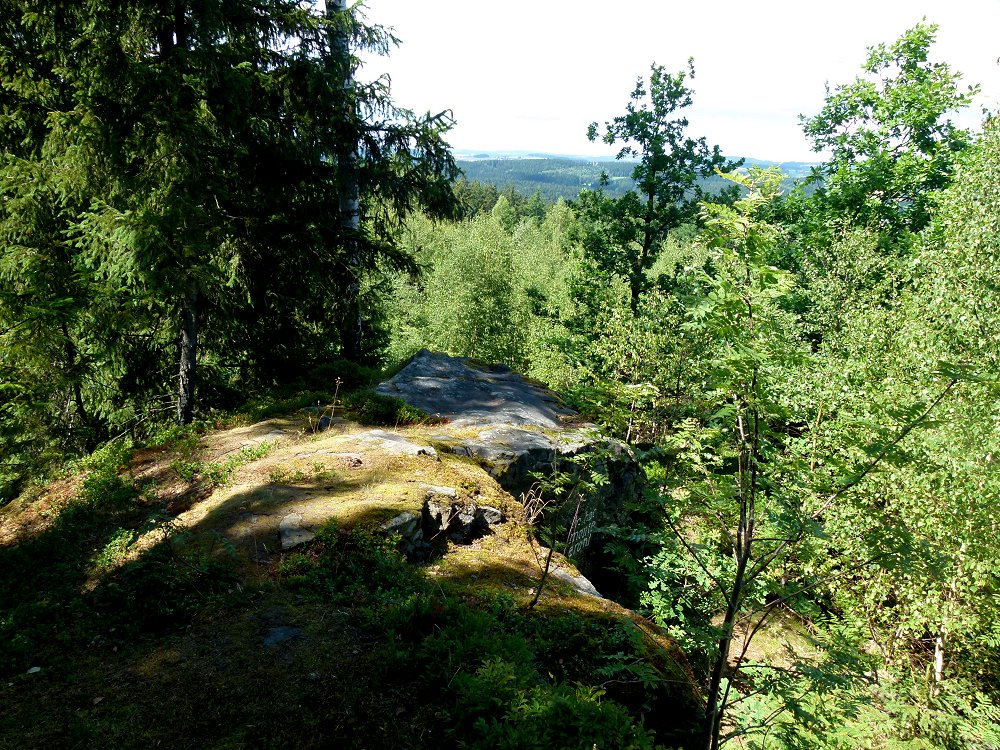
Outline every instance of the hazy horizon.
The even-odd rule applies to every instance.
[[[946,5],[930,0],[845,0],[836,8],[779,0],[762,5],[723,0],[711,6],[669,4],[651,0],[621,0],[613,6],[598,0],[547,0],[543,3],[513,0],[499,7],[458,0],[428,0],[420,4],[398,0],[368,0],[364,11],[369,21],[391,27],[402,42],[387,58],[366,58],[361,78],[389,75],[396,103],[419,112],[452,110],[457,124],[446,138],[455,148],[470,151],[511,150],[596,157],[614,148],[586,141],[587,126],[622,114],[638,76],[646,77],[653,61],[675,72],[694,57],[694,105],[681,113],[690,119],[690,132],[729,153],[776,161],[823,161],[803,136],[798,115],[815,116],[824,104],[827,83],[832,87],[852,81],[860,72],[869,46],[892,42],[923,19],[941,26],[930,58],[964,74],[963,84],[982,83],[982,95],[956,120],[966,127],[979,127],[982,108],[1000,108],[1000,45],[993,31],[1000,26],[1000,0],[956,0]]]
[[[473,156],[485,154],[487,158],[559,158],[575,160],[602,162],[607,162],[619,161],[614,153],[596,154],[577,154],[552,152],[539,149],[483,148],[453,148],[452,152],[458,160],[475,160],[461,158],[469,155]],[[822,159],[816,158],[807,160],[799,159],[775,159],[757,155],[739,154],[723,154],[726,158],[731,159],[742,158],[760,162],[779,164],[787,163],[806,164],[812,165],[822,163]],[[620,161],[636,161],[636,159],[624,159]]]

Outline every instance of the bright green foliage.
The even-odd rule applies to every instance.
[[[389,316],[393,336],[389,354],[401,359],[423,347],[495,361],[526,370],[535,357],[546,357],[546,348],[535,337],[550,334],[553,316],[558,320],[566,270],[572,261],[567,234],[574,220],[565,203],[550,207],[541,220],[535,217],[530,203],[522,209],[530,215],[524,216],[502,195],[490,212],[454,225],[434,224],[423,219],[410,222],[404,240],[425,270],[419,280],[399,278]]]
[[[523,332],[526,322],[524,298],[518,294],[518,266],[512,237],[505,227],[505,209],[511,209],[502,197],[491,214],[474,219],[464,237],[454,235],[444,255],[435,263],[434,272],[425,282],[428,296],[438,302],[427,307],[428,326],[440,349],[462,355],[474,355],[483,359],[522,367],[525,359]]]
[[[873,693],[892,720],[872,728],[867,713],[849,724],[854,731],[869,734],[871,745],[955,747],[995,743],[998,728],[993,660],[987,656],[998,643],[996,593],[1000,578],[995,562],[994,523],[1000,504],[1000,486],[990,468],[999,449],[995,336],[986,332],[1000,330],[995,304],[998,214],[996,205],[1000,159],[995,128],[988,124],[980,140],[963,155],[953,183],[938,199],[934,220],[910,269],[910,290],[887,305],[877,298],[869,301],[830,343],[822,398],[831,416],[819,439],[853,434],[878,445],[887,429],[911,417],[898,405],[919,400],[926,404],[941,395],[948,379],[957,383],[935,412],[935,429],[915,432],[890,455],[881,477],[862,486],[831,510],[824,527],[830,542],[846,560],[873,561],[871,565],[845,576],[842,562],[831,560],[825,564],[838,581],[827,590],[831,601],[860,620],[856,641],[876,644],[880,671],[894,676]],[[829,462],[843,460],[843,451],[820,448]]]
[[[925,280],[925,303],[928,307],[927,316],[951,361],[969,363],[982,372],[1000,372],[1000,341],[997,336],[997,312],[1000,308],[1000,288],[997,284],[997,263],[1000,253],[1000,126],[992,120],[987,122],[983,134],[962,162],[954,184],[937,200],[935,221],[928,235],[924,251],[919,258],[921,275]]]
[[[602,192],[584,191],[580,197],[581,212],[588,224],[585,247],[602,271],[625,280],[629,287],[631,309],[634,314],[638,309],[640,295],[648,287],[646,273],[656,261],[661,246],[670,231],[692,219],[704,194],[697,179],[711,174],[718,168],[734,169],[740,163],[727,163],[716,146],[709,148],[704,138],[694,139],[685,134],[689,121],[677,113],[692,104],[692,93],[685,82],[694,76],[693,61],[689,60],[687,69],[674,74],[667,73],[662,66],[652,65],[648,86],[640,77],[624,114],[605,124],[602,140],[609,145],[623,144],[617,156],[618,160],[631,157],[638,161],[631,175],[637,188],[615,199]],[[589,125],[588,138],[597,140],[599,129],[596,122]],[[723,191],[731,200],[735,191]]]
[[[631,313],[627,284],[601,274],[579,248],[579,223],[571,206],[561,201],[548,207],[539,219],[534,202],[501,198],[494,213],[455,224],[437,223],[417,218],[409,222],[402,241],[424,267],[418,279],[399,276],[386,317],[391,331],[390,357],[401,360],[423,347],[505,362],[552,386],[616,435],[649,443],[665,430],[668,420],[682,418],[698,398],[704,373],[698,353],[706,342],[678,336],[684,313],[679,297],[692,292],[696,280],[686,269],[705,265],[707,253],[693,243],[693,226],[678,232],[665,243],[657,264],[650,272],[657,288],[644,295],[639,316]]]
[[[828,328],[817,354],[815,376],[800,380],[801,397],[818,404],[813,424],[803,436],[813,483],[829,476],[836,496],[817,519],[810,556],[799,555],[784,573],[809,586],[810,596],[830,614],[816,620],[819,658],[803,659],[747,706],[748,716],[778,718],[767,738],[750,739],[759,747],[958,748],[995,745],[1000,728],[992,654],[1000,640],[996,591],[1000,578],[995,562],[994,525],[1000,502],[1000,488],[990,468],[999,449],[995,337],[985,333],[1000,329],[991,300],[996,291],[997,167],[1000,162],[995,131],[988,123],[981,139],[961,156],[952,186],[935,198],[933,222],[921,238],[913,260],[846,298],[851,314],[837,316],[838,326]],[[858,229],[841,241],[854,253],[852,268],[879,268],[878,234]]]
[[[732,652],[735,631],[764,608],[767,596],[777,592],[771,568],[797,546],[808,523],[807,496],[794,478],[800,461],[780,428],[807,415],[793,411],[784,391],[790,369],[804,366],[806,355],[794,321],[780,303],[792,292],[793,276],[765,263],[777,238],[777,228],[760,218],[763,209],[777,194],[781,173],[751,169],[748,175],[730,175],[748,194],[732,204],[704,204],[705,240],[712,251],[712,273],[701,272],[700,286],[704,291],[688,297],[686,335],[708,339],[705,400],[701,413],[677,425],[665,445],[673,455],[671,472],[659,474],[670,502],[666,514],[667,533],[662,552],[653,558],[651,592],[647,599],[662,621],[704,654],[713,667],[707,685],[707,710],[701,746],[707,749],[719,746],[723,716],[735,698],[730,681],[724,677],[731,655],[742,663],[744,655]],[[712,612],[726,612],[718,629],[710,627]]]
[[[715,666],[709,685],[709,710],[730,711],[730,730],[763,747],[962,747],[970,741],[989,743],[996,732],[995,710],[981,653],[996,641],[995,569],[989,548],[1000,489],[982,470],[998,449],[995,387],[968,346],[956,348],[971,309],[963,293],[946,291],[941,275],[990,287],[992,238],[979,244],[981,255],[971,264],[962,245],[996,218],[985,187],[996,154],[986,137],[941,203],[944,207],[976,184],[987,194],[981,213],[949,220],[927,235],[926,261],[912,267],[909,289],[872,285],[812,354],[805,349],[786,301],[796,295],[790,275],[765,264],[779,235],[760,218],[766,194],[755,193],[731,206],[706,206],[706,238],[721,251],[704,281],[705,293],[690,296],[688,332],[709,337],[706,401],[704,415],[678,425],[666,445],[668,461],[652,475],[670,492],[665,522],[671,531],[654,560],[649,603],[693,652],[705,649]],[[785,673],[747,663],[738,650],[740,676],[726,679],[722,669],[733,634],[768,622],[777,604],[794,608],[819,630],[813,656],[791,661]],[[854,248],[874,248],[875,238],[857,231]],[[874,706],[892,719],[879,721],[858,705]],[[878,685],[868,681],[872,672],[893,676]],[[703,746],[714,747],[722,725],[718,724]],[[940,245],[951,237],[962,238],[952,251]],[[718,630],[708,624],[721,611],[726,611]],[[982,308],[979,325],[993,314]],[[824,623],[819,606],[834,616]],[[718,637],[718,652],[707,645]]]
[[[792,241],[780,252],[780,264],[799,273],[802,291],[794,305],[803,311],[814,343],[838,334],[855,308],[891,301],[906,284],[909,273],[903,260],[913,255],[919,245],[918,233],[930,221],[934,193],[950,184],[959,155],[972,143],[972,134],[956,126],[949,117],[969,103],[976,89],[960,90],[958,76],[947,64],[930,61],[930,49],[937,31],[934,25],[917,24],[892,44],[871,47],[861,78],[828,92],[826,105],[817,116],[803,119],[805,131],[817,150],[829,149],[832,157],[814,172],[815,193],[792,195],[783,207],[784,218],[790,224]]]
[[[929,221],[929,199],[933,191],[948,185],[958,153],[971,143],[971,133],[955,126],[948,116],[970,103],[978,87],[961,90],[958,85],[960,75],[944,63],[930,62],[929,51],[938,27],[932,24],[917,24],[891,45],[880,44],[871,48],[863,68],[866,76],[828,92],[826,104],[817,116],[803,119],[804,129],[817,151],[829,149],[832,157],[817,171],[822,183],[817,196],[832,214],[888,235],[922,229]]]
[[[579,225],[571,207],[561,201],[544,209],[540,220],[531,201],[510,202],[502,195],[492,214],[450,225],[417,219],[409,222],[403,241],[425,268],[420,278],[399,277],[387,315],[392,334],[390,356],[401,360],[422,347],[505,362],[553,386],[616,434],[638,440],[653,440],[668,413],[675,416],[689,407],[700,371],[691,346],[677,339],[683,308],[673,295],[659,290],[645,295],[640,316],[631,314],[627,286],[619,280],[610,284],[583,255],[576,241]],[[660,284],[676,291],[684,285],[683,267],[704,260],[703,253],[685,242],[669,241],[657,269]]]

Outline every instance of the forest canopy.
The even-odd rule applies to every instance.
[[[648,83],[640,78],[625,114],[607,125],[607,138],[637,137],[635,194],[585,189],[576,200],[543,205],[535,198],[500,193],[457,224],[414,218],[402,239],[425,270],[418,280],[399,275],[388,311],[390,360],[404,357],[422,346],[502,361],[549,384],[641,452],[650,489],[627,526],[604,530],[607,554],[627,581],[619,599],[655,617],[686,649],[704,686],[706,711],[696,747],[838,748],[991,747],[1000,742],[993,662],[998,578],[990,547],[1000,488],[990,467],[998,454],[996,272],[998,130],[990,117],[978,133],[953,124],[976,90],[960,88],[958,72],[933,58],[934,26],[920,24],[894,42],[872,47],[857,79],[831,88],[822,111],[802,121],[817,150],[831,153],[799,187],[789,187],[780,171],[749,165],[723,174],[737,190],[672,195],[658,218],[656,160],[679,147],[641,128],[653,122]],[[654,78],[682,102],[686,77],[653,67]]]
[[[24,475],[18,466],[48,452],[80,451],[174,411],[183,424],[209,408],[234,404],[237,394],[273,383],[290,365],[299,370],[339,356],[366,300],[361,277],[374,267],[407,268],[412,260],[395,250],[392,233],[407,212],[419,206],[433,215],[452,211],[455,165],[443,136],[451,123],[448,114],[417,115],[394,106],[385,81],[355,81],[359,50],[386,51],[395,41],[384,29],[364,26],[353,13],[332,3],[326,14],[289,0],[264,3],[179,4],[167,13],[162,3],[135,2],[102,4],[6,2],[0,9],[0,242],[0,328],[5,396],[0,431],[5,437],[0,492],[7,496]]]
[[[624,523],[598,530],[600,554],[576,561],[606,575],[619,602],[649,617],[685,650],[703,706],[687,748],[1000,748],[999,579],[995,543],[1000,484],[994,464],[1000,452],[1000,129],[989,115],[978,130],[961,129],[953,119],[974,97],[948,63],[933,61],[934,25],[923,23],[869,50],[856,79],[829,89],[823,109],[801,123],[823,160],[797,185],[777,168],[728,160],[682,116],[693,97],[694,62],[676,73],[654,64],[632,87],[623,114],[588,132],[621,149],[618,171],[562,200],[463,178],[447,142],[451,113],[419,114],[395,106],[386,80],[364,81],[358,62],[362,51],[388,52],[397,40],[340,2],[319,10],[296,0],[199,2],[0,0],[0,504],[53,475],[69,460],[112,445],[130,451],[171,421],[203,427],[250,400],[303,394],[322,377],[354,387],[424,347],[508,365],[548,385],[638,456],[645,486]],[[638,673],[635,690],[658,689]]]

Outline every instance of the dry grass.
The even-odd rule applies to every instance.
[[[6,506],[0,507],[0,547],[14,545],[23,540],[35,537],[51,527],[61,511],[77,494],[86,476],[85,472],[55,480],[44,486],[31,487],[20,497]]]

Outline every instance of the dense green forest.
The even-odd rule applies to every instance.
[[[635,447],[647,484],[627,526],[602,529],[602,559],[583,561],[615,575],[618,601],[653,618],[686,652],[703,709],[690,748],[1000,748],[1000,606],[996,544],[1000,442],[1000,130],[989,116],[975,132],[957,127],[950,118],[973,99],[949,64],[933,60],[934,25],[918,24],[896,41],[871,47],[857,79],[830,88],[823,110],[802,120],[806,135],[831,157],[810,173],[810,189],[795,188],[781,169],[729,160],[682,124],[693,67],[673,73],[655,65],[638,83],[623,114],[589,132],[620,151],[617,164],[593,166],[552,160],[466,162],[464,182],[446,141],[450,120],[394,107],[385,84],[354,81],[361,49],[388,51],[395,40],[335,2],[324,14],[293,0],[215,3],[45,3],[3,0],[0,20],[0,502],[8,503],[56,475],[73,459],[146,445],[176,421],[208,427],[227,410],[313,388],[325,376],[360,380],[365,367],[392,366],[424,347],[509,365],[565,395],[571,405]],[[573,747],[590,748],[608,716],[562,687],[539,714],[582,730]],[[33,616],[10,580],[0,593],[0,670],[21,669],[19,626]],[[541,692],[505,677],[503,655],[486,662],[507,706],[535,706]],[[630,729],[618,747],[653,746]],[[478,705],[486,718],[499,705],[487,689]],[[536,746],[505,734],[506,747]]]
[[[601,187],[602,174],[606,174],[609,180],[604,188],[606,192],[617,197],[635,188],[632,175],[635,165],[630,161],[615,161],[608,159],[591,160],[554,156],[538,156],[494,155],[483,153],[469,159],[458,155],[456,161],[466,180],[494,186],[501,192],[511,190],[521,195],[530,196],[538,192],[545,201],[554,202],[559,199],[574,200],[581,190],[595,190]],[[811,174],[812,164],[800,162],[787,162],[779,163],[747,158],[744,164],[765,167],[776,166],[785,174],[784,186],[789,190],[798,182],[804,182]],[[724,185],[722,178],[712,175],[701,181],[706,190],[714,192]]]

